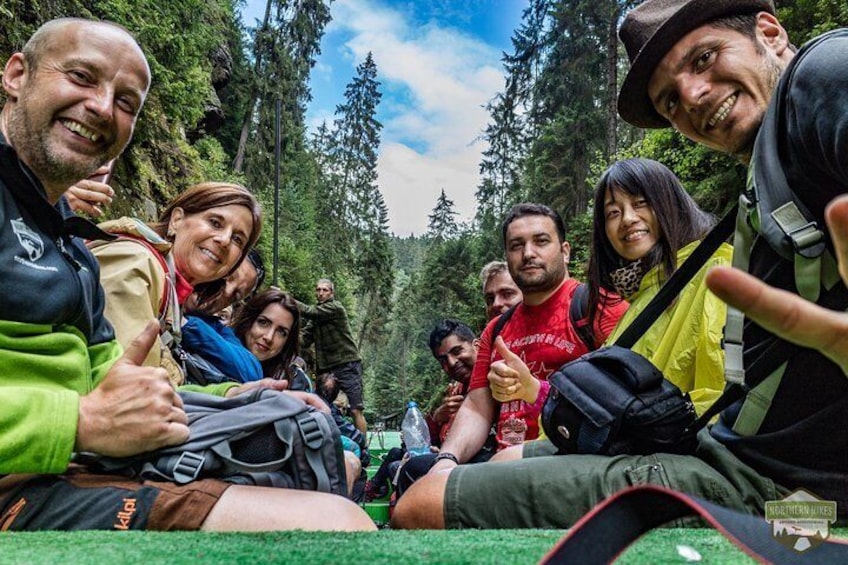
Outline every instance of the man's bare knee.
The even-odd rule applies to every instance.
[[[511,446],[498,452],[489,460],[490,462],[518,460],[523,458],[523,451],[524,445],[522,444]]]
[[[399,500],[392,517],[391,526],[396,529],[445,529],[444,510],[444,495],[448,478],[451,470],[442,470],[427,474],[412,485]]]
[[[361,473],[362,467],[360,459],[352,452],[348,451],[344,451],[345,466],[347,482],[347,491],[349,496],[352,495],[355,484]]]
[[[360,507],[348,499],[332,494],[290,489],[243,486],[235,485],[227,489],[207,517],[201,529],[205,531],[273,531],[297,529],[317,531],[369,531],[377,529],[374,523]]]

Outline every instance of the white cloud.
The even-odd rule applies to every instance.
[[[401,13],[373,0],[339,0],[332,5],[333,25],[326,32],[346,34],[345,48],[358,65],[370,50],[373,54],[384,94],[379,116],[384,125],[378,168],[379,183],[389,209],[390,229],[400,235],[426,231],[427,217],[443,187],[464,220],[473,217],[475,206],[474,193],[479,182],[478,169],[484,142],[476,141],[489,119],[483,107],[502,87],[503,81],[498,50],[460,31],[431,22],[417,27]]]
[[[399,235],[422,234],[426,231],[428,216],[435,204],[441,190],[445,190],[447,197],[455,202],[457,210],[465,220],[473,217],[475,206],[474,192],[477,184],[477,163],[479,156],[476,150],[470,149],[449,157],[438,157],[419,153],[400,143],[384,143],[378,165],[379,180],[390,214],[391,230]]]
[[[311,113],[307,125],[308,131],[315,133],[322,124],[326,123],[328,128],[332,128],[333,122],[335,116],[333,111],[329,109],[323,109]]]

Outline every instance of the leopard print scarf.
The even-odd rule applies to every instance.
[[[616,292],[626,300],[636,293],[645,274],[642,259],[631,262],[624,266],[614,270],[610,274],[610,279]]]

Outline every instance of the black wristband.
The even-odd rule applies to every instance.
[[[435,457],[434,462],[434,466],[438,462],[442,460],[449,460],[453,461],[456,465],[460,465],[458,458],[454,454],[447,452],[441,452]]]

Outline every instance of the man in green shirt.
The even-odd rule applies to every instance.
[[[353,338],[346,310],[340,302],[335,299],[333,282],[328,279],[319,279],[316,285],[317,303],[314,307],[297,301],[300,312],[307,321],[303,330],[303,346],[308,347],[314,343],[316,368],[318,373],[333,373],[341,388],[348,398],[355,425],[363,435],[367,435],[367,423],[363,414],[362,367],[358,348]]]

